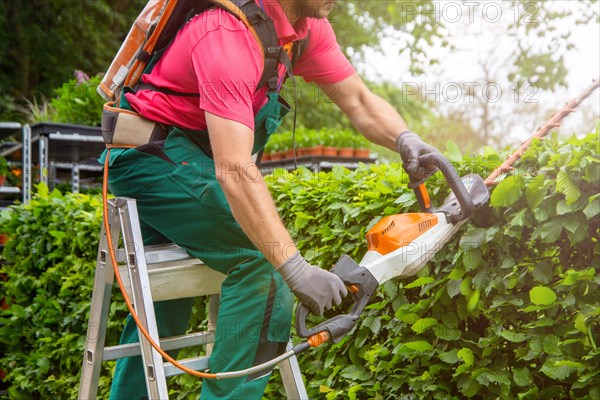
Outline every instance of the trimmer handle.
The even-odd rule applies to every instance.
[[[456,214],[450,214],[449,217],[451,223],[455,224],[470,217],[475,208],[467,190],[464,185],[456,170],[447,158],[440,153],[428,153],[420,157],[421,164],[433,164],[441,171],[460,205],[460,212]],[[430,199],[424,183],[414,190],[418,201],[422,211],[432,213],[436,211],[431,205]]]
[[[321,332],[325,331],[329,332],[331,340],[335,343],[339,342],[345,335],[351,331],[360,315],[368,303],[372,294],[375,292],[379,284],[377,281],[367,269],[358,265],[352,258],[344,254],[330,271],[339,276],[349,289],[354,299],[354,304],[349,314],[339,315],[319,324],[311,329],[306,326],[306,319],[311,311],[300,302],[296,311],[296,328],[298,336],[304,338],[309,338]]]

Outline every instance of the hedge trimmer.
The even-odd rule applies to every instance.
[[[344,255],[337,262],[331,271],[340,277],[348,287],[354,298],[354,304],[350,313],[336,316],[310,329],[306,327],[306,318],[309,312],[301,303],[296,312],[296,327],[298,335],[305,338],[319,335],[323,338],[338,342],[352,329],[377,287],[394,278],[411,276],[420,271],[423,267],[452,237],[474,212],[478,208],[487,204],[490,196],[483,180],[479,175],[471,174],[461,178],[450,162],[440,153],[425,155],[443,174],[452,191],[440,208],[433,208],[424,183],[414,190],[422,212],[398,214],[384,217],[371,228],[367,234],[368,250],[360,262],[356,263],[351,257]]]

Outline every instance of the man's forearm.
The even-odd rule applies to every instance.
[[[359,76],[356,74],[335,85],[324,85],[320,86],[327,96],[345,113],[356,128],[370,141],[396,151],[396,140],[399,134],[407,130],[407,125],[398,112],[386,101],[370,91]]]
[[[289,234],[280,219],[263,177],[250,156],[254,140],[254,132],[248,127],[240,123],[206,112],[207,125],[213,153],[217,178],[224,192],[234,216],[247,236],[276,268],[280,267],[287,259],[295,254],[296,248]]]
[[[297,249],[290,236],[280,219],[266,184],[259,170],[253,162],[249,162],[244,165],[238,162],[224,162],[217,166],[217,176],[222,187],[234,216],[248,237],[275,267],[282,265],[288,258],[296,253]]]

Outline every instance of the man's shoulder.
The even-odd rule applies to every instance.
[[[196,33],[206,33],[218,30],[235,31],[242,31],[247,32],[248,28],[243,21],[228,11],[215,7],[216,8],[211,8],[191,18],[187,24],[189,29],[193,29]]]

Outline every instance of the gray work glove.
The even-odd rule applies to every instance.
[[[311,265],[298,252],[277,269],[290,289],[299,300],[314,314],[319,315],[323,314],[324,309],[329,309],[334,305],[340,304],[343,297],[347,295],[347,290],[342,280],[336,275],[330,272]]]
[[[431,163],[425,163],[426,157],[420,160],[420,157],[431,153],[435,153],[439,152],[436,148],[422,141],[418,135],[411,131],[405,131],[399,135],[396,141],[396,147],[403,161],[403,167],[408,174],[410,179],[408,186],[413,189],[417,188],[420,185],[430,176],[438,169]]]

